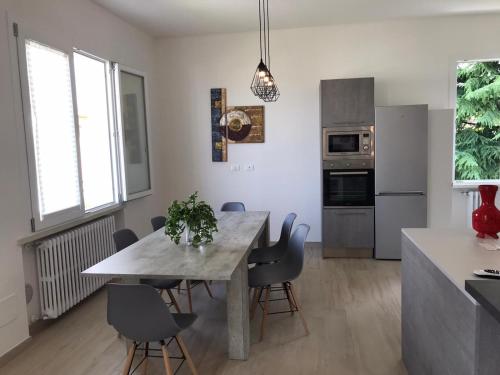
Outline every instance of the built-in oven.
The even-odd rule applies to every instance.
[[[323,160],[333,160],[349,158],[352,159],[370,159],[374,157],[374,126],[360,126],[358,127],[349,127],[323,128]]]
[[[374,169],[323,169],[323,207],[330,207],[355,206],[374,206],[375,201],[374,188]]]

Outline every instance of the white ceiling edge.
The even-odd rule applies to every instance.
[[[271,29],[288,29],[338,25],[345,24],[366,23],[435,17],[500,14],[500,0],[358,0],[269,0]],[[125,21],[155,38],[160,38],[190,36],[258,31],[258,0],[150,0],[146,1],[134,0],[91,0]]]

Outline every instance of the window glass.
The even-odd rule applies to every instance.
[[[144,78],[145,77],[122,70],[120,73],[120,80],[122,119],[123,147],[123,156],[126,179],[126,194],[129,198],[135,194],[151,190],[148,149],[147,126],[147,120],[145,102],[145,85]]]
[[[74,57],[75,80],[79,126],[79,135],[84,201],[86,211],[115,202],[113,155],[111,124],[108,108],[108,71],[106,62],[75,52]]]
[[[456,85],[457,93],[455,131],[455,183],[461,183],[500,180],[500,61],[471,61],[469,62],[460,62],[457,66],[457,81]]]
[[[33,140],[38,198],[38,210],[41,220],[47,215],[80,205],[79,173],[74,113],[73,108],[71,78],[69,56],[65,53],[41,44],[31,40],[26,40],[25,44],[31,115],[31,128]]]

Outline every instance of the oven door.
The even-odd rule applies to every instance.
[[[374,169],[364,169],[362,170],[323,170],[323,207],[348,206],[374,206]]]

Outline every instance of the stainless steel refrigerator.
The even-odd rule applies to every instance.
[[[376,121],[375,128],[375,258],[380,259],[401,259],[401,228],[425,228],[427,224],[427,154],[428,112],[428,105],[409,105],[403,106],[376,107],[375,114]]]

